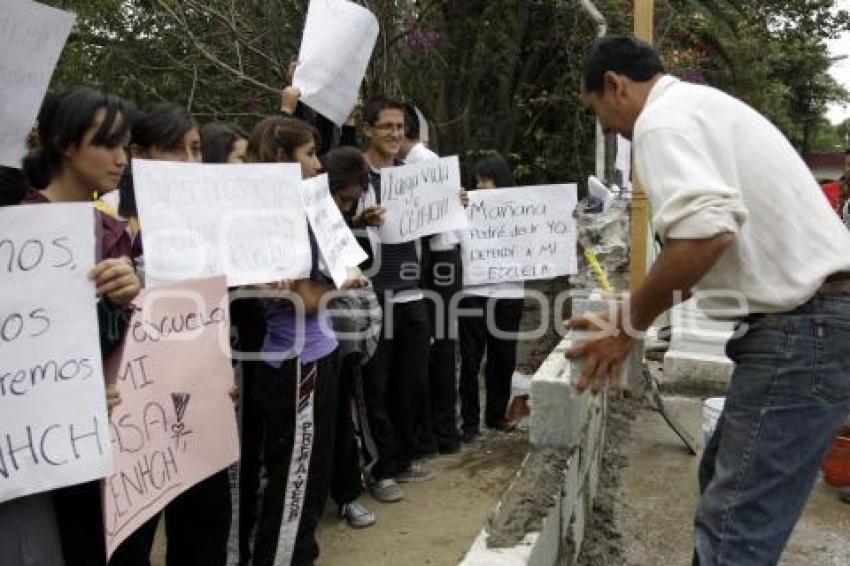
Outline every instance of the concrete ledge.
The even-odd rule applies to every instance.
[[[555,502],[544,518],[539,532],[527,533],[519,544],[510,548],[487,548],[487,531],[482,530],[462,562],[462,566],[507,566],[520,565],[549,566],[574,564],[581,550],[587,521],[597,491],[608,409],[607,393],[594,397],[587,393],[577,395],[573,389],[571,377],[581,370],[582,362],[572,362],[564,359],[564,352],[574,340],[581,340],[581,333],[571,333],[549,355],[532,379],[531,390],[532,411],[530,437],[535,448],[549,447],[566,449],[569,455],[563,481],[551,494]]]
[[[663,365],[663,382],[675,382],[681,380],[692,382],[705,382],[728,383],[734,368],[733,362],[724,356],[675,351],[671,350],[665,354]]]

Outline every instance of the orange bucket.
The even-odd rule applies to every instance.
[[[842,435],[835,438],[825,459],[822,465],[822,469],[824,476],[826,482],[835,487],[843,487],[850,486],[850,436],[844,436]]]

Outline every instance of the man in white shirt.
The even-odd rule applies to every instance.
[[[695,564],[776,564],[803,507],[825,454],[850,405],[850,237],[796,151],[770,122],[742,102],[710,87],[688,84],[665,74],[660,59],[651,47],[630,37],[606,37],[591,46],[585,61],[581,99],[606,129],[633,140],[637,179],[642,180],[652,206],[654,224],[665,246],[643,283],[610,315],[571,318],[570,327],[605,331],[569,350],[567,357],[585,359],[577,387],[598,392],[619,370],[640,333],[679,298],[694,295],[711,316],[737,319],[743,324],[727,346],[727,354],[736,363],[723,414],[703,457],[699,473],[702,497],[695,519]]]

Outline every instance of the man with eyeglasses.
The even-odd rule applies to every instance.
[[[377,228],[382,221],[380,169],[401,165],[398,157],[404,135],[404,108],[401,103],[383,98],[368,100],[363,113],[364,155],[370,167],[370,185],[363,197],[353,223],[356,228],[365,228],[367,239],[360,239],[371,252],[371,263],[364,271],[370,278],[384,310],[384,327],[377,351],[364,370],[363,382],[370,427],[378,452],[378,459],[372,469],[370,487],[374,497],[383,502],[399,501],[403,496],[397,482],[425,481],[433,478],[433,473],[412,461],[417,455],[416,434],[428,412],[428,358],[430,342],[430,325],[420,282],[420,242],[414,241],[397,244],[381,244]]]

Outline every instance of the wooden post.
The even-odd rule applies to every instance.
[[[646,276],[648,252],[647,248],[648,238],[648,228],[649,206],[646,193],[636,176],[633,174],[633,183],[631,215],[631,231],[630,287],[633,291],[640,285]],[[635,0],[634,7],[634,30],[635,36],[652,44],[653,36],[653,16],[654,0]],[[631,171],[635,171],[634,166]]]
[[[634,5],[634,35],[640,39],[649,43],[653,43],[653,26],[654,0],[635,0]]]

